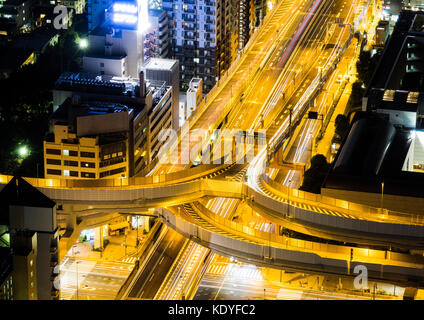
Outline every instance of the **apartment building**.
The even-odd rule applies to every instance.
[[[31,11],[32,0],[6,0],[0,8],[0,18],[8,24],[13,26],[16,31],[18,31],[26,26],[31,24]]]
[[[0,255],[5,256],[10,266],[0,266],[0,288],[3,290],[0,297],[17,300],[56,300],[60,297],[57,284],[59,256],[59,229],[56,222],[56,204],[22,178],[14,177],[0,192],[0,225],[7,227],[10,240],[9,246],[1,248]],[[6,270],[5,274],[1,270]]]
[[[203,88],[206,93],[211,89],[217,80],[229,67],[236,57],[239,51],[248,40],[253,22],[246,23],[248,19],[253,19],[252,9],[254,5],[252,1],[226,0],[163,0],[163,9],[168,11],[170,19],[172,34],[172,55],[179,60],[180,70],[180,83],[182,91],[188,90],[189,81],[195,76],[204,79]]]
[[[170,51],[170,38],[169,21],[168,17],[167,12],[163,10],[153,9],[149,9],[149,23],[150,25],[144,36],[144,63],[151,58],[168,58]]]
[[[90,74],[63,74],[57,82],[54,92],[54,112],[51,118],[51,129],[44,142],[44,161],[46,178],[64,178],[68,179],[95,178],[111,178],[130,177],[138,174],[153,160],[163,143],[157,140],[159,129],[172,128],[173,96],[173,88],[162,81],[145,80],[143,71],[138,79],[106,76],[98,76]]]
[[[72,10],[76,13],[74,14],[83,14],[85,9],[86,1],[84,0],[61,0],[60,4]]]

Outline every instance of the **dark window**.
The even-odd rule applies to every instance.
[[[46,163],[48,164],[57,165],[61,165],[61,160],[53,159],[46,159]]]
[[[57,155],[61,155],[61,150],[57,149],[46,149],[46,153],[49,154]]]
[[[121,167],[123,168],[120,168],[108,171],[102,172],[100,174],[100,178],[102,178],[108,176],[117,174],[123,172],[125,172],[125,167]]]
[[[86,178],[95,178],[95,173],[83,172],[81,172],[81,177]]]
[[[81,151],[80,154],[81,157],[91,158],[95,158],[95,153],[91,152],[85,152]]]
[[[70,149],[69,154],[69,156],[72,156],[77,157],[78,155],[78,151],[71,151]]]
[[[61,175],[61,170],[49,169],[47,169],[47,174],[56,175]]]
[[[64,160],[64,166],[70,166],[77,167],[78,165],[78,161],[76,161]]]
[[[91,168],[95,168],[95,163],[89,162],[81,162],[81,167]]]
[[[78,172],[76,171],[70,171],[70,176],[77,177],[78,177]]]

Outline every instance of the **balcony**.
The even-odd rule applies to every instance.
[[[183,14],[183,20],[186,21],[191,22],[193,22],[197,19],[193,16],[184,16]]]
[[[184,32],[184,38],[193,40],[196,39],[197,34],[192,32],[188,33],[190,32]]]
[[[194,31],[195,29],[195,27],[193,26],[189,26],[187,25],[183,27],[185,31]]]

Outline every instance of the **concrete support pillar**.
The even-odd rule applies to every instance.
[[[150,217],[148,216],[144,216],[144,230],[147,232],[151,231],[150,230]]]
[[[98,227],[94,228],[94,249],[103,249],[103,228],[101,227]]]

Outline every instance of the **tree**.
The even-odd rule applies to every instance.
[[[349,109],[358,108],[362,106],[362,99],[365,93],[365,89],[363,87],[361,82],[357,81],[356,82],[352,84],[351,96],[350,94],[350,96],[348,106],[349,104]]]
[[[311,158],[311,165],[309,169],[305,172],[302,186],[298,189],[305,191],[319,194],[321,190],[320,190],[322,185],[324,181],[330,166],[325,156],[321,154],[318,154]]]
[[[342,140],[348,132],[349,130],[350,124],[346,116],[342,114],[338,114],[335,120],[335,134],[337,134]]]

